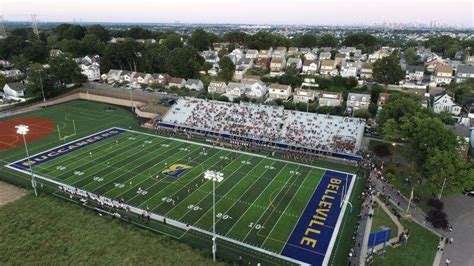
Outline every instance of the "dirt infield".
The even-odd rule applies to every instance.
[[[26,194],[23,190],[19,188],[9,184],[0,181],[0,207],[8,203],[20,198]]]
[[[47,119],[36,117],[21,117],[4,121],[0,121],[0,151],[4,151],[9,149],[23,145],[23,141],[21,136],[17,134],[15,126],[20,124],[29,125],[30,131],[26,136],[26,142],[29,143],[33,142],[49,134],[55,130],[55,122]]]

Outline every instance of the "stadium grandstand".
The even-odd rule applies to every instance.
[[[365,121],[361,119],[335,116],[288,110],[279,107],[249,103],[231,103],[190,98],[180,98],[156,125],[162,128],[171,128],[206,134],[216,134],[222,137],[232,138],[236,137],[268,144],[276,145],[281,148],[300,148],[312,152],[328,152],[333,156],[346,159],[357,159],[356,155],[360,147],[365,125]]]

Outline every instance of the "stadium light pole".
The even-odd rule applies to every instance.
[[[41,74],[41,70],[36,70],[36,71],[39,75],[40,83],[42,92],[44,107],[46,107],[46,102],[44,90],[42,78]]]
[[[207,170],[204,174],[204,178],[213,182],[213,236],[212,241],[213,243],[212,246],[213,260],[215,263],[216,259],[216,240],[215,221],[215,216],[216,218],[215,209],[215,183],[217,182],[221,182],[223,179],[223,173],[210,170]]]
[[[35,196],[38,196],[36,188],[36,181],[35,181],[32,169],[32,165],[30,159],[29,153],[26,142],[25,135],[29,132],[29,128],[27,125],[23,125],[21,124],[14,127],[17,129],[17,134],[23,135],[22,136],[23,140],[27,156],[29,167],[31,178],[31,183],[34,190]]]

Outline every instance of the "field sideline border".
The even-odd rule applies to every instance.
[[[68,145],[73,142],[76,142],[115,128],[134,133],[156,137],[185,143],[237,153],[244,154],[250,156],[273,160],[291,164],[294,164],[311,168],[318,169],[325,171],[330,170],[353,176],[353,178],[349,187],[349,192],[345,198],[350,197],[357,176],[353,173],[324,168],[307,164],[289,161],[258,154],[225,148],[197,142],[163,136],[119,127],[113,127],[83,137],[35,154],[30,156],[31,157],[50,151],[59,147]],[[217,235],[217,237],[228,242],[234,243],[250,249],[285,260],[292,263],[303,265],[310,265],[300,261],[265,249],[241,242],[225,236]],[[335,229],[330,241],[327,252],[324,258],[323,265],[327,265],[330,259],[331,255],[339,230],[348,202],[344,200],[343,206],[339,214]],[[166,217],[166,222],[169,224],[188,231],[191,229],[209,236],[213,237],[212,233],[200,228],[193,226],[188,226],[181,222]],[[33,176],[48,182],[64,187],[74,187],[52,179],[33,173]],[[6,168],[23,173],[27,175],[31,175],[28,169],[24,170],[11,166],[12,165],[25,159],[25,157],[14,162],[5,165]],[[130,205],[124,204],[125,206],[130,208],[130,211],[141,216],[144,210]],[[164,221],[165,217],[157,214],[151,213],[151,218],[158,221]],[[105,199],[112,201],[106,197],[100,196]],[[85,190],[79,189],[77,189],[83,191]]]

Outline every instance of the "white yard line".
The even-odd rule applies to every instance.
[[[275,177],[265,188],[261,193],[254,201],[255,202],[259,201],[258,200],[265,192],[277,178],[278,176],[283,170],[286,166],[285,164],[278,172],[275,176]],[[245,211],[232,226],[228,231],[225,236],[229,236],[227,235],[232,232],[233,229],[246,214],[253,206],[253,203],[252,206],[245,210]],[[229,210],[236,204],[234,202],[234,204]],[[273,166],[273,163],[272,164]]]
[[[273,200],[262,213],[258,219],[257,218],[256,223],[259,223],[260,221],[260,220],[266,212],[270,206],[273,206]],[[293,173],[288,179],[286,183],[279,191],[277,195],[278,196],[281,192],[287,185],[288,183],[295,175]],[[253,230],[253,228],[251,228],[243,239],[243,242]],[[295,174],[300,167],[299,165],[295,171],[294,169],[294,172]],[[263,226],[265,226],[265,224],[260,224]],[[285,194],[288,193],[287,191]]]
[[[200,167],[208,161],[216,156],[220,156],[218,151],[214,155],[212,155],[204,161],[198,164],[196,167]],[[159,193],[157,193],[157,194],[151,197],[151,198],[144,202],[139,205],[143,206],[146,203],[158,196]],[[182,187],[188,186],[189,184],[195,180],[195,178],[194,178],[185,183]],[[160,204],[154,207],[153,207],[152,211],[159,207],[163,203],[160,203]],[[169,196],[168,197],[172,198],[175,194],[179,192],[179,190]],[[164,188],[165,189],[173,183],[170,183],[169,185]],[[219,162],[217,162],[212,165],[213,166],[215,165]],[[187,174],[186,172],[182,177]],[[199,147],[198,149],[195,150],[199,150]],[[178,204],[179,206],[179,203]]]
[[[290,201],[286,206],[283,212],[287,212],[286,211],[296,197],[296,196],[300,190],[302,185],[310,175],[312,170],[311,170],[300,184],[296,192],[292,197]],[[270,232],[268,234],[264,241],[260,247],[263,247],[273,231],[277,226],[280,220],[283,216],[280,216],[277,220],[277,221],[274,225]],[[299,221],[295,222],[298,223],[298,222]],[[303,210],[304,212],[304,209]]]
[[[226,210],[226,212],[222,212],[222,214],[224,214],[232,208],[236,203],[240,201],[241,197],[250,189],[252,188],[254,184],[258,181],[258,178],[255,178],[255,180],[241,195],[237,200],[231,199],[235,201],[234,202],[231,207]],[[216,203],[216,209],[218,204],[222,199],[226,198],[226,195],[232,191],[233,191],[235,187],[239,186],[242,181],[242,179],[222,196]],[[206,216],[205,214],[211,210],[206,210],[206,212],[193,224],[195,225],[202,219]],[[262,160],[253,167],[252,170],[256,168],[261,162],[264,162],[264,160]],[[217,219],[216,224],[222,219],[220,218]],[[263,175],[267,170],[268,172],[268,169],[261,174]],[[252,177],[250,176],[246,176],[248,178]],[[245,177],[244,177],[243,179],[245,179]],[[273,161],[272,164],[274,163]]]

